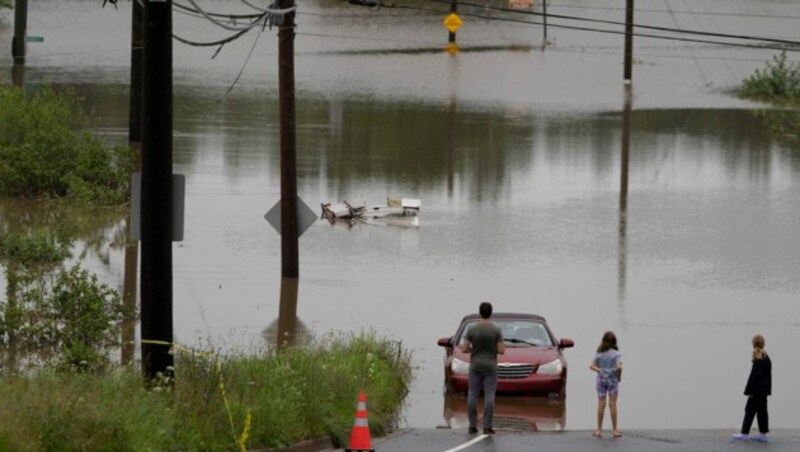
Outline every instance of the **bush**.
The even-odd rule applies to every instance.
[[[79,104],[80,99],[71,91],[58,93],[49,88],[43,88],[28,98],[22,89],[0,85],[0,195],[23,197],[45,196],[54,197],[65,197],[82,203],[117,204],[124,202],[128,188],[129,175],[134,161],[132,152],[124,147],[107,147],[82,130],[88,121]]]
[[[29,363],[35,363],[57,356],[62,366],[85,370],[101,368],[108,362],[103,350],[118,345],[119,339],[116,327],[126,313],[120,294],[101,282],[95,276],[75,265],[69,270],[60,269],[63,260],[70,256],[69,242],[59,240],[48,232],[32,232],[25,234],[0,234],[0,261],[5,265],[7,284],[5,301],[0,303],[0,349]]]
[[[762,70],[756,70],[755,74],[745,80],[739,93],[746,97],[761,100],[779,102],[800,103],[800,63],[793,65],[786,60],[786,51],[772,57],[774,61],[766,63],[766,68]]]

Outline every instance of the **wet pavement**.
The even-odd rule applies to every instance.
[[[433,429],[410,429],[397,432],[389,437],[372,440],[372,447],[379,452],[450,452],[463,451],[478,452],[501,451],[505,452],[528,451],[568,451],[572,452],[610,450],[622,452],[735,451],[767,450],[772,451],[800,451],[800,430],[777,430],[770,433],[768,444],[730,439],[735,430],[645,430],[623,431],[623,438],[613,439],[608,431],[601,439],[593,438],[589,430],[578,430],[559,432],[526,432],[498,430],[497,435],[469,435],[465,430]]]

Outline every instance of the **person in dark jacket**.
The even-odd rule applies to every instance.
[[[767,397],[771,395],[772,369],[771,360],[764,349],[765,343],[764,336],[757,335],[752,338],[753,350],[751,371],[745,387],[744,394],[748,397],[745,408],[745,415],[740,433],[733,435],[734,440],[749,440],[761,442],[767,442],[767,434],[769,430],[769,424],[767,404]],[[748,435],[755,417],[758,423],[759,435]]]

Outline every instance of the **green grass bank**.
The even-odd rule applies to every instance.
[[[175,347],[175,380],[170,384],[147,389],[137,368],[128,369],[116,367],[101,373],[60,372],[48,369],[0,378],[0,451],[92,450],[97,451],[222,451],[284,447],[306,439],[329,438],[336,447],[347,447],[353,423],[359,390],[366,392],[370,431],[377,437],[386,433],[400,415],[412,376],[411,353],[395,342],[368,332],[355,335],[331,335],[305,345],[268,351],[258,356],[222,355]]]

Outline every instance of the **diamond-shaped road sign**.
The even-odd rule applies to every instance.
[[[298,195],[297,200],[297,209],[298,237],[303,234],[306,230],[318,220],[318,217],[314,211],[304,203]],[[264,216],[267,222],[280,234],[281,232],[281,201],[279,200]]]
[[[456,13],[451,13],[443,20],[443,24],[450,32],[455,33],[460,27],[463,23],[463,21]]]

